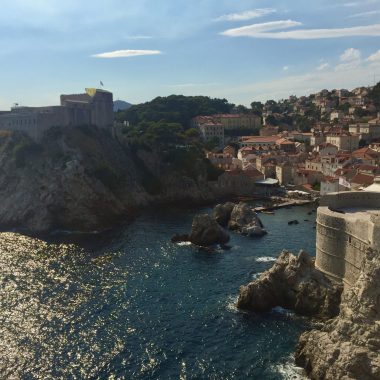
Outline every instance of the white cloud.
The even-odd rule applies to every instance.
[[[302,25],[302,23],[290,20],[282,20],[280,21],[276,21],[264,23],[254,24],[237,28],[229,29],[221,33],[223,35],[232,37],[247,36],[252,37],[256,37],[261,36],[264,32],[281,29],[284,29]]]
[[[330,65],[326,62],[322,63],[317,67],[318,72],[319,71],[321,71],[327,69],[329,66]]]
[[[343,62],[348,62],[361,59],[361,53],[358,49],[350,48],[346,50],[345,51],[340,57],[340,60]]]
[[[162,54],[162,52],[158,50],[118,50],[116,51],[108,52],[92,55],[92,57],[99,58],[115,58],[130,57],[148,55],[155,55]]]
[[[144,35],[133,35],[131,36],[126,36],[125,38],[129,40],[143,40],[150,39],[154,38],[152,36]]]
[[[359,67],[362,64],[361,53],[358,49],[350,48],[345,50],[343,54],[341,54],[339,58],[342,63],[338,65],[335,67],[335,71],[345,71],[352,70]]]
[[[361,4],[358,2],[351,2],[349,3],[342,4],[346,7],[355,7]]]
[[[365,17],[371,16],[375,15],[380,14],[380,10],[372,10],[374,11],[370,11],[359,13],[354,14],[349,16],[350,18]]]
[[[359,2],[360,1],[354,2],[350,2],[343,4],[343,6],[348,7],[355,7],[362,6],[366,4],[371,4],[376,3],[379,1],[377,0],[362,0]]]
[[[223,35],[233,37],[248,37],[259,38],[282,39],[291,39],[304,40],[313,39],[334,38],[360,36],[380,36],[380,24],[377,24],[365,26],[329,29],[300,29],[291,31],[269,32],[268,31],[301,25],[302,24],[291,20],[279,21],[260,24],[255,24],[238,28],[229,29],[221,33]]]
[[[371,55],[367,58],[367,61],[371,62],[375,62],[380,61],[380,50],[378,50],[378,51]]]
[[[332,89],[335,88],[353,88],[363,86],[372,85],[373,78],[370,74],[369,69],[372,65],[375,70],[380,70],[380,50],[373,54],[373,62],[358,60],[343,63],[338,67],[325,66],[323,70],[314,71],[297,75],[290,75],[282,74],[284,77],[274,78],[269,81],[250,83],[222,88],[218,88],[218,92],[223,92],[224,96],[233,102],[248,105],[253,99],[263,101],[270,99],[277,99],[286,98],[292,94],[299,96],[316,92],[324,88]],[[210,96],[217,96],[217,91],[210,92]],[[320,61],[321,66],[328,63],[324,61]]]
[[[275,9],[271,8],[261,8],[263,9],[259,9],[244,11],[245,12],[226,14],[221,16],[215,19],[214,21],[239,21],[250,20],[255,18],[259,18],[269,14],[275,13],[276,11]]]
[[[283,69],[283,71],[288,71],[289,70],[289,66],[284,66]]]
[[[361,60],[354,60],[352,61],[348,61],[350,62],[340,64],[335,67],[335,71],[347,71],[352,70],[359,67],[361,64]]]

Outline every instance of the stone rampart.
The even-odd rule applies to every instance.
[[[377,207],[380,214],[380,193],[370,192],[344,192],[340,193],[330,194],[322,198],[317,214],[316,267],[327,275],[333,280],[337,282],[344,282],[345,285],[351,286],[358,278],[364,257],[364,254],[367,248],[379,249],[380,245],[380,218],[376,213]]]

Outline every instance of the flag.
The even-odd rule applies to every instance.
[[[344,178],[343,177],[339,177],[339,185],[340,185],[347,188],[351,188],[351,184]]]
[[[102,81],[100,81],[100,84],[103,88],[104,85]]]

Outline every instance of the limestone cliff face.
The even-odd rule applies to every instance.
[[[315,268],[314,261],[302,251],[297,257],[284,250],[271,269],[263,273],[259,279],[241,288],[238,303],[238,307],[249,310],[258,311],[266,311],[278,305],[295,310],[299,314],[322,318],[313,330],[303,333],[300,338],[295,355],[296,364],[305,368],[307,375],[314,380],[334,380],[338,379],[353,380],[380,380],[380,253],[368,249],[359,277],[353,286],[347,289],[341,294],[342,288],[338,285],[331,283],[324,274]]]
[[[154,202],[187,201],[194,203],[213,199],[213,195],[207,184],[185,177],[164,168],[161,175],[165,178],[156,192],[151,190],[151,185],[147,183],[153,175],[155,168],[148,169],[142,160],[136,160],[135,154],[127,147],[122,145],[106,133],[95,128],[85,127],[81,128],[56,128],[49,131],[38,146],[25,135],[0,131],[0,226],[4,228],[24,228],[35,233],[45,232],[54,229],[62,229],[82,231],[92,231],[110,227],[125,217],[132,214],[136,209]],[[154,164],[161,166],[159,160]]]
[[[305,368],[310,378],[315,379],[345,379],[376,380],[380,379],[380,253],[368,250],[366,255],[365,262],[358,279],[354,285],[343,294],[339,316],[325,324],[322,329],[304,333],[300,338],[296,354],[296,362]]]
[[[242,309],[259,312],[268,311],[277,306],[291,309],[302,315],[311,316],[318,316],[322,318],[330,318],[338,314],[341,291],[341,287],[333,285],[322,273],[315,269],[314,260],[306,253],[302,251],[296,256],[287,251],[283,251],[276,261],[272,268],[262,274],[260,278],[250,283],[246,286],[241,286],[237,306]]]

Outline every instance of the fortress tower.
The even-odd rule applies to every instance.
[[[100,89],[88,88],[85,93],[81,94],[63,95],[60,96],[61,106],[35,107],[14,107],[10,111],[0,112],[0,130],[21,131],[26,133],[37,142],[41,139],[45,131],[54,126],[65,127],[69,126],[74,127],[84,125],[90,125],[105,129],[111,130],[114,121],[113,104],[113,93]]]
[[[343,282],[345,286],[351,286],[358,278],[366,250],[370,248],[380,252],[380,193],[376,190],[380,186],[378,179],[371,191],[351,192],[333,193],[322,197],[317,214],[316,264],[317,268],[324,273],[332,280],[336,282]]]

